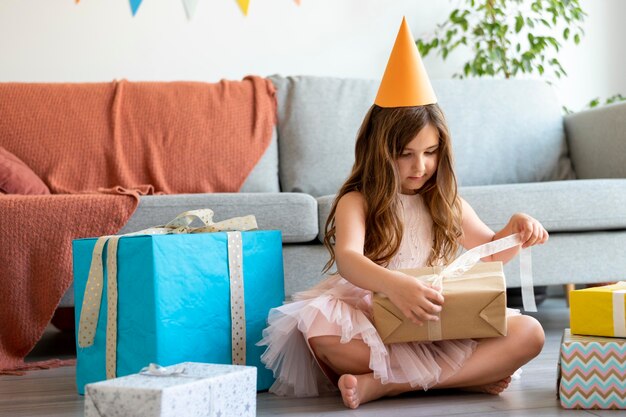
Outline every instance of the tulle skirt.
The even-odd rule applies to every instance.
[[[372,293],[355,286],[340,276],[332,275],[312,289],[294,295],[294,301],[269,311],[268,326],[263,332],[263,338],[257,345],[268,346],[261,359],[268,369],[273,370],[276,380],[269,390],[278,395],[305,397],[336,389],[331,381],[333,377],[328,367],[316,360],[308,343],[308,338],[325,335],[339,336],[342,344],[360,338],[370,349],[369,366],[375,377],[383,383],[408,383],[413,387],[419,387],[425,390],[445,380],[458,371],[477,346],[477,341],[470,339],[384,344],[371,321]]]

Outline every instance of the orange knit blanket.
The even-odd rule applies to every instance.
[[[118,82],[89,84],[38,84],[0,83],[0,144],[17,156],[45,181],[53,194],[46,196],[0,196],[0,369],[0,373],[26,368],[23,360],[40,338],[62,296],[72,282],[71,241],[77,238],[114,234],[124,225],[137,207],[139,193],[158,193],[237,192],[267,148],[276,118],[274,88],[270,81],[257,77],[248,77],[240,82],[223,81],[215,84],[189,82],[147,83]]]
[[[0,84],[0,145],[17,156],[42,178],[53,193],[74,193],[118,186],[132,188],[145,184],[151,184],[156,192],[179,193],[237,192],[268,146],[276,119],[274,87],[269,80],[252,76],[240,81],[222,81],[218,83],[183,82],[127,82],[72,84],[36,84],[10,83]]]
[[[138,204],[138,198],[125,196],[100,194],[77,194],[71,195],[23,196],[3,196],[0,200],[0,268],[1,272],[0,300],[0,373],[15,369],[24,369],[23,360],[41,337],[61,298],[72,282],[72,240],[77,238],[113,234],[124,225]]]

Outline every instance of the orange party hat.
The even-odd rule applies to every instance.
[[[405,18],[403,18],[400,28],[386,68],[374,103],[381,107],[403,107],[418,106],[437,103],[437,100],[416,45]]]

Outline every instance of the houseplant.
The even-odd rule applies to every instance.
[[[493,77],[512,78],[522,74],[537,74],[541,77],[552,76],[559,78],[567,75],[557,56],[563,42],[579,43],[585,32],[582,27],[586,14],[581,8],[578,0],[534,0],[530,1],[518,0],[462,0],[459,7],[453,10],[445,21],[437,25],[433,36],[428,39],[417,39],[416,43],[422,56],[426,56],[432,51],[438,52],[445,61],[451,53],[459,49],[470,49],[471,56],[453,76],[461,78],[471,76],[478,77]]]
[[[457,78],[472,77],[498,77],[507,79],[523,75],[537,75],[550,83],[553,79],[567,76],[567,72],[560,63],[558,55],[563,42],[572,42],[579,44],[584,33],[582,26],[587,15],[581,8],[579,0],[525,0],[462,0],[459,7],[453,10],[445,21],[437,25],[433,35],[427,38],[418,38],[416,43],[422,56],[426,56],[431,52],[437,52],[445,61],[451,53],[461,49],[470,51],[469,58],[462,64],[462,68],[452,76]],[[618,93],[604,100],[596,97],[587,104],[586,109],[626,100],[626,96]],[[564,113],[573,113],[572,109],[563,106]]]

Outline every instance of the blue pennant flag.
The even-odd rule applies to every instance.
[[[138,9],[142,2],[142,0],[129,0],[130,2],[132,13],[133,16],[135,16]]]

